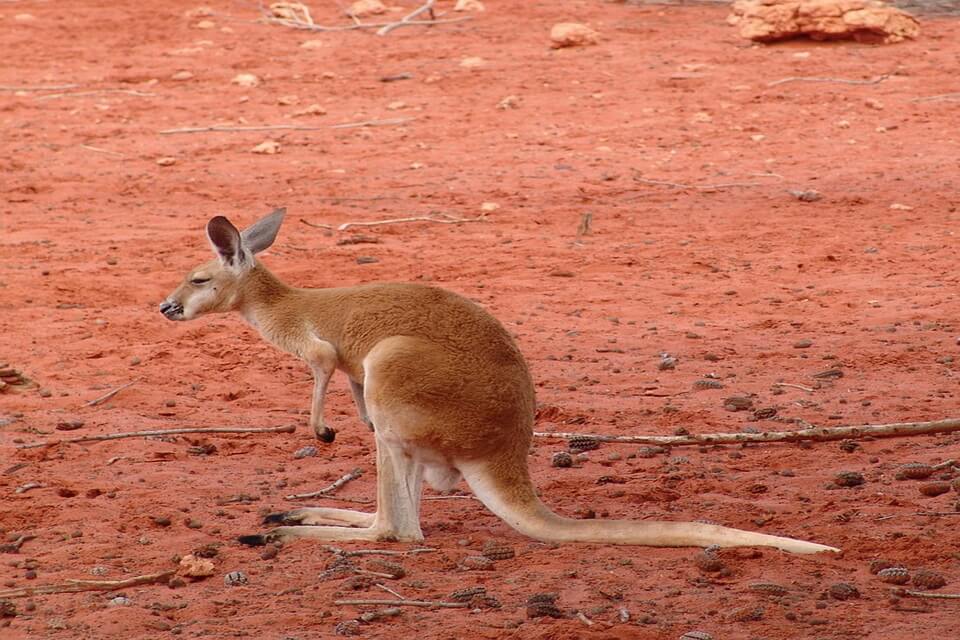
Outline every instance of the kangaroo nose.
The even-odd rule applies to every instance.
[[[170,318],[182,312],[182,307],[179,303],[167,300],[159,305],[159,310],[165,317]]]

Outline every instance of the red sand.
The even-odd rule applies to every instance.
[[[81,593],[15,599],[19,614],[0,632],[4,639],[186,636],[333,637],[335,624],[359,616],[360,607],[334,605],[336,597],[392,598],[377,587],[348,591],[343,579],[318,579],[332,555],[306,540],[289,545],[270,561],[234,537],[259,530],[261,513],[292,507],[285,494],[317,490],[358,465],[368,473],[338,493],[353,498],[373,497],[373,439],[355,417],[346,382],[336,377],[328,402],[328,420],[341,434],[332,446],[315,443],[305,426],[310,375],[300,362],[274,350],[235,316],[172,325],[155,308],[189,267],[209,256],[202,230],[207,218],[222,212],[242,225],[280,205],[290,210],[276,247],[263,259],[279,276],[309,287],[385,280],[424,281],[455,290],[484,304],[516,334],[548,408],[538,428],[626,434],[790,428],[723,409],[723,398],[753,393],[755,405],[820,425],[930,420],[955,414],[957,330],[955,245],[959,180],[956,102],[917,99],[955,91],[960,32],[955,20],[925,20],[921,40],[889,47],[801,42],[752,47],[725,25],[723,7],[659,8],[600,3],[488,2],[488,11],[461,25],[398,29],[384,39],[360,31],[310,34],[256,22],[248,4],[215,5],[214,29],[197,29],[191,3],[27,2],[0,5],[0,85],[77,87],[0,94],[0,356],[53,394],[0,394],[0,527],[4,536],[34,533],[18,554],[2,554],[1,589],[97,577],[106,580],[172,569],[171,557],[219,544],[216,575],[174,590],[157,584],[123,590],[130,606],[107,606],[116,593]],[[852,453],[833,444],[678,449],[652,458],[633,457],[638,447],[606,445],[572,469],[553,469],[549,461],[564,443],[539,440],[530,460],[545,500],[563,514],[595,510],[599,517],[702,519],[837,545],[842,557],[801,557],[765,550],[722,553],[727,575],[701,573],[693,549],[549,546],[522,538],[471,499],[424,502],[423,531],[436,552],[402,560],[409,576],[387,585],[409,599],[443,599],[462,586],[485,585],[503,607],[477,612],[405,608],[401,616],[360,627],[361,636],[382,638],[676,638],[693,628],[718,638],[949,638],[960,630],[954,600],[889,599],[889,586],[868,573],[869,560],[882,557],[946,577],[945,592],[960,592],[955,516],[915,515],[955,509],[955,492],[928,498],[917,481],[894,481],[900,463],[960,458],[960,435],[862,442]],[[128,440],[17,451],[15,443],[150,428],[301,425],[296,434]],[[303,223],[337,224],[444,212],[471,218],[487,201],[499,205],[483,224],[407,224],[326,233]],[[414,118],[398,127],[159,135],[165,129],[216,124],[323,126],[371,119]],[[597,47],[557,51],[548,47],[553,22],[588,22],[603,38]],[[457,566],[490,539],[502,540],[518,552],[487,572]],[[549,590],[568,618],[526,619],[526,599]],[[774,394],[775,381],[817,386],[812,373],[839,366],[846,375],[809,392]],[[771,82],[795,75],[866,80],[889,74],[881,83]],[[852,489],[827,489],[839,471],[862,471],[866,484]],[[856,584],[862,598],[842,601],[822,596],[837,581]],[[692,392],[693,382],[715,372],[725,388]],[[108,390],[137,379],[107,404],[84,404]],[[349,25],[333,8],[314,7],[315,19]],[[237,73],[254,73],[263,80],[256,89],[230,83]],[[276,156],[250,153],[268,137],[282,144]],[[775,581],[789,591],[766,597],[750,585]],[[249,583],[224,587],[223,574],[242,569]],[[592,234],[576,238],[581,214],[593,213]],[[660,352],[680,359],[675,371],[658,371]],[[337,244],[362,231],[381,244]],[[787,191],[816,189],[823,197],[806,203]],[[317,444],[321,455],[293,459],[298,447]],[[54,430],[62,420],[82,419],[76,432]],[[316,102],[327,114],[289,117]],[[634,177],[717,189],[645,184]],[[214,444],[210,456],[191,454],[190,446]],[[486,60],[479,69],[460,67],[461,58]],[[516,108],[497,109],[506,96],[517,96]],[[245,493],[253,503],[217,503]]]

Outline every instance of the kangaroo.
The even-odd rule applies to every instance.
[[[309,423],[321,441],[332,442],[335,432],[323,422],[324,397],[330,377],[338,369],[347,375],[361,419],[371,427],[376,444],[377,504],[375,513],[333,508],[304,508],[268,515],[264,522],[280,526],[261,534],[241,536],[239,541],[250,546],[302,538],[326,541],[421,541],[420,504],[423,480],[439,491],[450,490],[463,478],[479,500],[516,531],[541,541],[663,546],[768,546],[800,554],[840,550],[821,544],[703,523],[572,519],[555,514],[539,498],[529,475],[527,461],[535,415],[534,386],[523,356],[505,328],[482,307],[450,291],[418,284],[381,284],[317,289],[293,288],[276,277],[255,257],[274,243],[286,211],[280,208],[241,232],[223,216],[213,217],[205,229],[216,259],[192,269],[159,309],[170,320],[190,320],[209,313],[238,311],[271,344],[304,360],[312,370],[315,381]]]

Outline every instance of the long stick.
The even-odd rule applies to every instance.
[[[411,117],[377,120],[370,120],[323,126],[287,125],[289,124],[271,125],[241,126],[228,126],[214,125],[202,127],[191,127],[162,130],[157,133],[161,135],[168,135],[190,133],[221,132],[248,132],[282,130],[301,131],[311,131],[329,129],[340,129],[373,126],[385,126],[401,124],[416,119]]]
[[[110,399],[123,390],[131,386],[140,380],[135,378],[135,380],[120,386],[110,391],[105,394],[86,403],[87,406],[96,406]]]
[[[59,444],[68,444],[111,440],[134,437],[143,437],[173,435],[197,433],[293,433],[296,429],[296,425],[287,425],[278,427],[258,428],[229,428],[187,428],[160,430],[152,430],[88,436],[66,439],[17,445],[16,449],[30,449],[51,446]]]
[[[791,82],[801,81],[804,82],[822,82],[846,84],[857,85],[870,85],[877,84],[889,78],[889,74],[885,74],[869,80],[848,79],[824,77],[789,77],[768,83],[766,87],[772,87]]]
[[[433,607],[444,608],[465,608],[471,605],[468,603],[433,601],[401,600],[384,600],[353,599],[349,600],[335,600],[333,604],[338,605],[361,605],[394,606]]]
[[[325,496],[335,491],[347,483],[358,478],[363,474],[363,470],[359,468],[355,468],[328,486],[320,490],[314,492],[303,494],[292,494],[284,497],[289,500],[306,499],[316,497]]]
[[[960,599],[960,594],[953,594],[935,593],[923,592],[908,590],[903,590],[905,594],[910,596],[927,598],[948,599]]]
[[[175,570],[168,570],[160,573],[142,575],[124,580],[108,580],[102,581],[80,580],[68,580],[63,583],[44,585],[33,587],[21,587],[0,592],[0,598],[17,597],[28,597],[36,595],[59,593],[71,593],[89,591],[113,591],[141,585],[151,584],[166,581],[175,574]]]
[[[435,0],[427,0],[424,4],[405,16],[399,21],[386,25],[379,29],[376,33],[377,36],[384,36],[394,29],[408,23],[424,12],[430,12],[432,19],[433,17],[433,8],[435,4]]]
[[[782,432],[693,434],[678,436],[626,436],[556,432],[534,432],[535,437],[568,439],[575,436],[592,438],[601,442],[635,443],[674,446],[709,444],[737,444],[747,442],[774,442],[829,441],[870,437],[878,438],[911,436],[947,432],[960,431],[960,419],[945,419],[940,421],[847,426],[824,428],[815,427],[793,431]]]
[[[338,231],[343,231],[352,227],[367,227],[398,223],[417,222],[426,222],[446,224],[460,224],[472,222],[481,222],[486,220],[486,216],[480,216],[473,218],[455,218],[448,215],[445,219],[431,216],[416,216],[412,217],[388,219],[376,221],[362,222],[349,222],[341,224],[337,228]]]

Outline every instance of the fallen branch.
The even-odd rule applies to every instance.
[[[62,85],[48,85],[26,86],[22,86],[0,85],[0,91],[43,91],[47,90],[54,91],[59,91],[71,89],[78,87],[80,85],[74,84],[66,84]]]
[[[374,586],[381,589],[402,600],[406,600],[406,598],[402,595],[396,591],[385,585],[381,583],[375,583]]]
[[[327,496],[340,488],[349,482],[362,476],[363,470],[359,468],[355,468],[328,486],[320,490],[314,492],[302,494],[293,494],[284,497],[289,500],[307,499],[317,497]]]
[[[903,590],[902,593],[909,596],[925,598],[944,599],[960,599],[960,594],[955,594],[935,593],[907,590]]]
[[[447,214],[443,214],[444,217],[428,216],[416,216],[412,217],[388,219],[376,221],[364,222],[349,222],[341,224],[337,228],[338,231],[343,231],[352,227],[366,227],[409,222],[427,222],[445,224],[460,224],[472,222],[481,222],[486,221],[486,216],[482,215],[474,218],[457,218]]]
[[[89,145],[81,144],[80,148],[96,152],[101,153],[112,155],[123,158],[124,154],[117,152]]]
[[[99,397],[87,402],[85,406],[96,406],[112,398],[121,391],[135,384],[140,379],[135,379],[135,380],[120,386]]]
[[[48,94],[36,97],[36,100],[56,99],[66,97],[80,97],[92,95],[97,95],[107,93],[118,93],[127,95],[131,95],[139,97],[153,97],[157,95],[153,93],[124,89],[101,89],[95,90],[76,92],[71,92]]]
[[[822,428],[814,427],[793,431],[780,432],[695,434],[672,436],[618,436],[614,435],[550,432],[535,432],[533,436],[546,438],[567,439],[574,437],[587,437],[602,442],[632,443],[677,446],[709,444],[738,444],[748,442],[787,442],[810,441],[831,441],[871,437],[875,438],[900,437],[960,431],[960,419],[946,419],[941,421],[848,426]]]
[[[398,556],[415,555],[423,553],[432,553],[438,550],[434,548],[417,548],[404,551],[369,549],[349,550],[345,550],[341,548],[328,545],[322,547],[327,551],[339,556],[349,557],[365,555],[377,555]]]
[[[187,428],[160,430],[152,430],[87,436],[58,440],[17,445],[16,449],[29,449],[52,446],[62,444],[68,444],[103,441],[134,437],[147,437],[199,433],[293,433],[296,428],[293,424],[279,427],[257,428],[228,427],[220,428]]]
[[[388,606],[408,606],[434,608],[466,608],[470,606],[470,603],[434,601],[402,600],[384,600],[352,599],[350,600],[335,600],[333,604],[342,606],[345,605],[365,605]]]
[[[960,511],[950,511],[948,512],[917,512],[913,515],[926,516],[953,516],[960,515]]]
[[[940,101],[956,101],[960,100],[960,93],[949,93],[947,94],[942,94],[912,99],[910,102],[917,103]]]
[[[405,16],[399,21],[384,26],[376,31],[376,36],[384,36],[394,29],[405,25],[416,18],[422,13],[429,12],[431,21],[436,19],[433,9],[436,0],[427,0],[424,4]]]
[[[857,85],[870,85],[877,84],[889,78],[891,74],[885,74],[869,80],[845,79],[841,78],[793,76],[770,82],[765,86],[772,87],[792,82],[822,82],[846,84]]]
[[[18,536],[14,541],[8,543],[0,544],[0,552],[7,553],[18,553],[24,543],[36,538],[36,535],[27,534]]]
[[[0,591],[0,598],[15,597],[31,597],[37,595],[60,593],[72,593],[88,591],[113,591],[136,586],[166,582],[175,574],[175,570],[168,570],[163,572],[139,576],[123,580],[105,580],[101,581],[85,580],[67,580],[63,583],[44,585],[33,587],[24,587]]]
[[[373,126],[387,126],[400,124],[416,119],[412,117],[404,117],[381,120],[371,120],[322,126],[291,125],[287,124],[271,125],[237,126],[214,125],[202,127],[191,127],[161,130],[157,133],[161,135],[167,135],[191,133],[222,132],[248,132],[281,130],[302,131],[311,131],[329,129],[340,129]]]
[[[335,228],[331,225],[324,224],[318,223],[314,223],[310,222],[303,218],[300,218],[299,221],[307,226],[317,228],[325,229],[329,230],[333,230]]]
[[[789,383],[778,383],[773,383],[773,386],[780,387],[795,388],[807,392],[812,392],[816,389],[802,385]]]
[[[764,186],[764,183],[749,182],[741,183],[724,183],[700,185],[696,185],[657,180],[647,179],[640,176],[634,176],[634,181],[642,183],[657,186],[666,186],[674,188],[687,189],[696,189],[706,191],[710,191],[728,188]]]
[[[30,490],[40,488],[44,488],[47,486],[39,482],[29,482],[16,488],[14,492],[16,494],[21,494],[25,493]]]

